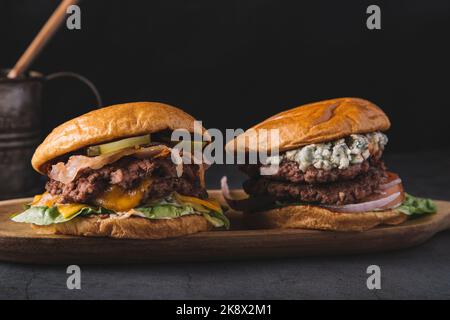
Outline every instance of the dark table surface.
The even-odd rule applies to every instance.
[[[312,257],[264,260],[199,263],[179,263],[148,265],[107,265],[95,266],[81,265],[81,290],[68,290],[66,284],[67,277],[65,265],[47,266],[25,265],[0,262],[0,299],[7,299],[141,299],[346,299],[450,299],[450,231],[439,234],[419,247],[384,253],[326,257]],[[385,160],[391,170],[399,173],[402,177],[406,188],[410,193],[450,201],[450,151],[435,151],[386,155]],[[239,186],[244,176],[231,167],[217,166],[210,169],[208,177],[209,188],[217,188],[221,175],[227,174],[234,187]],[[366,284],[368,276],[366,270],[369,265],[378,265],[381,270],[381,290],[368,290]]]

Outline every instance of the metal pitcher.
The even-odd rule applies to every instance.
[[[42,137],[42,117],[43,113],[41,104],[44,82],[61,77],[74,77],[84,82],[94,93],[100,107],[101,99],[95,86],[87,79],[77,74],[68,72],[62,72],[45,76],[39,72],[31,71],[21,77],[14,79],[5,78],[9,70],[0,70],[0,200],[33,195],[39,189],[39,176],[31,167],[31,158]]]

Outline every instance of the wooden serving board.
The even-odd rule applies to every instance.
[[[421,244],[437,233],[450,228],[450,202],[437,201],[438,213],[409,221],[397,226],[378,227],[364,232],[353,232],[349,233],[294,229],[258,230],[245,230],[241,222],[240,214],[236,212],[228,212],[233,228],[229,231],[214,231],[201,233],[179,238],[159,240],[122,240],[106,238],[94,238],[53,235],[49,236],[38,235],[29,225],[11,222],[8,218],[11,214],[22,210],[23,204],[28,203],[30,199],[0,201],[0,260],[16,262],[47,264],[59,263],[70,264],[133,263],[181,261],[233,260],[237,259],[319,255],[331,255],[385,251],[409,247]],[[209,194],[223,201],[220,191],[214,190]]]

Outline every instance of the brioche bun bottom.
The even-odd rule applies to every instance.
[[[178,237],[209,230],[213,227],[203,216],[197,215],[188,215],[172,219],[155,219],[153,220],[140,217],[133,217],[121,219],[108,217],[103,219],[97,216],[83,217],[78,217],[68,222],[44,226],[32,225],[32,228],[36,229],[39,234],[56,234],[77,236],[98,237],[107,237],[125,239],[160,239]]]
[[[243,215],[246,226],[253,229],[264,229],[289,228],[327,230],[336,231],[364,231],[372,228],[378,225],[396,225],[402,223],[407,220],[408,216],[396,210],[377,211],[356,213],[346,213],[336,212],[323,208],[315,206],[309,206],[297,205],[273,209],[267,211],[246,213]]]

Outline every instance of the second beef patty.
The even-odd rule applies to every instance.
[[[361,174],[354,179],[324,184],[315,184],[295,183],[283,181],[278,181],[264,177],[255,177],[245,182],[243,186],[245,191],[250,195],[259,196],[269,196],[277,200],[293,202],[308,202],[320,204],[337,205],[355,203],[367,197],[377,191],[380,185],[386,181],[386,172],[383,167],[376,167],[370,166],[366,172]]]

